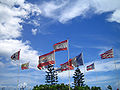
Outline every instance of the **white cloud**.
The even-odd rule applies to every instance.
[[[42,10],[42,14],[46,16],[46,17],[50,17],[56,19],[57,19],[61,22],[63,23],[69,20],[71,20],[71,19],[76,17],[77,16],[84,15],[85,11],[89,9],[89,4],[87,0],[82,0],[84,1],[79,0],[75,1],[71,1],[67,0],[69,1],[57,1],[59,2],[55,1],[47,2],[42,4],[42,6],[40,6],[41,10]]]
[[[96,76],[93,76],[88,78],[87,77],[86,82],[95,82],[100,81],[98,82],[111,79],[114,77],[108,76],[97,76],[97,80],[95,77]]]
[[[37,29],[32,29],[32,34],[35,35],[36,35],[37,31]]]
[[[61,0],[57,1],[59,0],[54,0],[56,1],[44,2],[40,7],[42,11],[42,15],[44,15],[44,16],[56,19],[61,22],[64,23],[78,16],[82,16],[87,15],[86,13],[90,11],[92,9],[94,9],[94,13],[96,14],[100,14],[108,12],[113,12],[112,17],[113,19],[112,20],[108,18],[108,21],[115,21],[119,23],[120,19],[119,17],[119,13],[120,12],[116,11],[120,9],[120,1],[118,0],[92,0],[91,1],[85,0],[75,0],[77,1],[71,0],[67,0],[65,1]]]
[[[115,21],[119,23],[120,23],[120,8],[119,10],[115,10],[113,14],[107,19],[109,22],[114,22]]]
[[[1,39],[16,38],[21,36],[22,25],[20,23],[24,22],[23,19],[23,18],[27,18],[26,19],[30,17],[29,15],[31,12],[33,16],[34,12],[36,12],[38,16],[41,12],[40,9],[35,5],[27,3],[26,4],[24,0],[7,0],[3,1],[5,0],[0,0],[1,4],[0,2],[0,9],[1,7],[0,12],[0,38],[1,36],[0,40]],[[19,5],[19,7],[15,7],[14,5]]]
[[[5,56],[5,57],[10,59],[10,56],[14,53],[21,49],[20,56],[21,63],[24,63],[30,61],[30,66],[31,68],[35,68],[35,70],[38,63],[38,52],[37,51],[32,49],[32,46],[31,48],[29,44],[25,42],[23,43],[22,41],[18,40],[8,39],[10,40],[0,40],[0,54],[1,56]]]
[[[20,49],[21,49],[21,56],[20,58],[22,63],[24,63],[28,61],[30,61],[30,67],[32,68],[36,68],[37,64],[38,57],[38,53],[37,51],[32,49],[32,48],[26,40],[26,42],[22,42],[22,40],[17,40],[17,38],[22,36],[22,32],[23,28],[21,23],[24,23],[24,20],[22,19],[28,19],[30,16],[30,12],[33,15],[39,16],[37,15],[41,14],[41,12],[39,8],[35,5],[25,2],[25,0],[0,0],[0,56],[3,56],[9,59],[10,59],[10,56],[14,53]],[[37,31],[34,31],[34,35],[35,33]]]

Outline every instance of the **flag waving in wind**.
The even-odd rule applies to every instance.
[[[39,56],[39,65],[37,66],[41,71],[42,67],[46,66],[50,64],[55,64],[55,56],[54,52],[56,51],[52,51],[52,52],[45,54],[41,56]]]
[[[22,64],[21,67],[22,70],[30,68],[29,67],[29,61],[28,63]]]
[[[15,53],[11,56],[12,61],[13,60],[19,60],[20,56],[20,51],[19,51]]]
[[[56,51],[67,50],[68,46],[68,40],[67,40],[60,42],[53,45],[54,50]]]
[[[83,54],[81,52],[80,54],[72,59],[71,60],[72,65],[75,67],[77,67],[83,65]]]
[[[67,61],[66,63],[62,64],[60,64],[61,68],[61,71],[72,70],[75,68],[73,67],[72,66],[71,60]]]
[[[92,64],[87,66],[87,71],[95,69],[94,64],[93,62]]]
[[[109,50],[99,56],[101,56],[101,59],[113,58],[114,57],[113,54],[113,49],[111,49]]]

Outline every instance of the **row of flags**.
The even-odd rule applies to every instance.
[[[11,56],[11,60],[15,60],[15,61],[20,59],[20,49],[19,51],[15,53]],[[29,67],[29,62],[27,63],[25,63],[21,65],[21,68],[22,70],[30,68]]]
[[[48,68],[46,67],[50,64],[55,64],[55,52],[61,51],[64,50],[68,50],[68,40],[64,40],[64,41],[57,43],[53,45],[54,50],[46,54],[39,56],[39,63],[37,67],[41,70],[41,69]],[[82,65],[84,65],[83,60],[83,55],[82,51],[79,55],[74,57],[75,58],[70,59],[66,62],[62,64],[60,64],[60,68],[57,68],[56,71],[59,72],[65,71],[68,70],[72,70],[75,68],[73,67],[78,67]],[[113,58],[114,57],[113,54],[113,48],[100,55],[101,57],[101,59]],[[19,51],[15,53],[11,56],[12,61],[13,60],[19,60],[20,56],[20,51]],[[21,67],[22,70],[30,68],[29,67],[29,61],[28,63],[22,64]],[[93,64],[87,66],[87,71],[95,69],[94,63],[91,63]]]

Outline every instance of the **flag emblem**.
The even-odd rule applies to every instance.
[[[51,52],[46,54],[45,54],[41,56],[39,56],[39,65],[37,66],[40,70],[41,68],[42,70],[43,66],[46,66],[50,64],[55,64],[55,58],[54,51]]]
[[[19,50],[18,52],[14,53],[11,57],[12,60],[19,60],[20,52]]]
[[[93,62],[92,64],[87,66],[87,71],[95,69],[94,64]]]
[[[113,54],[113,49],[111,49],[109,50],[99,56],[101,56],[101,59],[113,58],[114,57]]]
[[[29,67],[29,63],[24,63],[26,64],[22,64],[21,67],[22,70],[30,68]]]
[[[67,40],[60,42],[53,45],[53,47],[55,51],[56,53],[56,51],[67,50],[68,46],[68,40]]]

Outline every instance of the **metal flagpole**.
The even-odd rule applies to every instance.
[[[18,75],[17,86],[17,90],[19,90],[19,79],[20,67],[20,58],[18,61]],[[19,54],[19,59],[20,57],[20,52]],[[21,50],[20,48],[19,52]]]
[[[70,65],[69,62],[69,44],[68,43],[69,43],[67,39],[67,43],[68,42],[67,44],[68,48],[67,47],[68,55],[68,65]],[[68,70],[69,78],[69,90],[70,90],[70,66],[69,68],[69,72]]]
[[[118,80],[118,89],[119,87],[119,79],[117,73],[116,61],[114,58],[115,69],[116,71],[116,80]],[[114,51],[113,54],[114,56]],[[112,49],[113,51],[113,48]]]
[[[85,77],[85,66],[83,58],[83,50],[82,52],[82,57],[84,69],[84,77]],[[85,80],[85,84],[86,82],[86,78],[83,79]]]
[[[95,65],[95,60],[94,63],[94,70],[96,74],[96,84],[99,84],[97,83],[98,79],[97,81],[97,75]]]
[[[55,59],[55,49],[54,51],[54,61]],[[55,76],[55,83],[57,80],[56,75]],[[56,66],[56,60],[55,62],[55,68]],[[57,72],[55,72],[56,73],[57,75]],[[55,69],[55,71],[56,71],[56,70]]]
[[[20,65],[20,61],[19,59],[18,66],[18,75],[17,86],[17,90],[19,90],[19,78],[20,68],[19,70]]]

